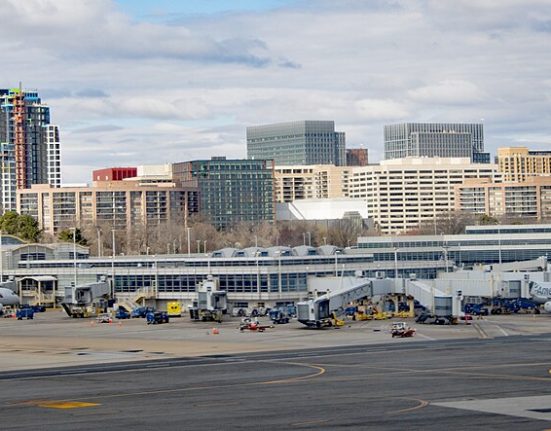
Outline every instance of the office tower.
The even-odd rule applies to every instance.
[[[156,227],[171,223],[185,225],[189,216],[197,211],[197,190],[172,183],[156,183],[142,184],[137,180],[131,180],[95,181],[91,186],[81,187],[67,187],[55,188],[49,185],[33,185],[29,188],[17,190],[17,211],[21,214],[30,215],[38,221],[41,229],[50,234],[56,234],[61,230],[77,226],[81,228],[103,225],[128,233],[137,226]]]
[[[532,176],[521,182],[493,182],[488,179],[468,180],[462,184],[455,187],[455,203],[457,211],[469,212],[475,214],[484,214],[494,217],[500,217],[515,218],[524,220],[531,219],[541,221],[551,219],[551,176]]]
[[[341,198],[347,196],[348,178],[350,174],[351,168],[345,166],[323,165],[312,165],[306,166],[300,165],[298,166],[276,166],[274,171],[275,179],[275,193],[277,202],[291,202],[296,200],[309,199],[318,199]]]
[[[173,164],[173,180],[185,187],[197,187],[199,195],[199,213],[205,216],[208,221],[218,228],[224,228],[239,222],[250,222],[273,221],[275,216],[274,199],[274,171],[273,162],[268,160],[252,160],[248,159],[228,160],[224,157],[214,157],[210,160],[198,160]]]
[[[384,126],[385,160],[409,157],[469,157],[473,163],[490,163],[490,154],[484,152],[483,124],[443,123],[403,123],[399,124],[389,125]]]
[[[412,231],[422,224],[433,222],[439,217],[451,213],[455,208],[455,193],[454,186],[461,184],[468,178],[488,178],[492,180],[499,180],[496,164],[474,164],[467,158],[425,158],[408,158],[382,161],[380,165],[352,168],[348,181],[348,197],[366,199],[368,212],[383,233],[388,234]]]
[[[519,182],[524,181],[529,177],[536,176],[551,176],[551,151],[532,151],[525,147],[506,147],[504,148],[499,148],[497,152],[498,165],[505,181]]]
[[[247,127],[247,157],[251,159],[274,160],[276,165],[301,165],[322,164],[345,165],[345,133],[335,131],[334,121],[296,121],[292,122]]]
[[[16,190],[29,188],[34,184],[49,184],[55,187],[59,187],[61,182],[61,172],[59,131],[56,125],[50,125],[50,110],[48,106],[42,103],[37,91],[23,91],[21,87],[13,89],[0,89],[0,162],[2,171],[1,176],[1,187],[0,204],[2,212],[16,209]]]
[[[346,166],[368,166],[368,150],[361,148],[356,148],[354,149],[346,149]]]

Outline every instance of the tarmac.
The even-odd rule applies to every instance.
[[[222,324],[210,322],[192,322],[186,317],[174,318],[167,324],[147,325],[144,319],[115,320],[111,323],[97,323],[94,318],[72,319],[59,310],[35,314],[35,320],[21,320],[0,318],[1,341],[0,346],[0,358],[1,370],[7,371],[159,359],[254,352],[283,351],[296,349],[338,347],[357,345],[411,343],[424,341],[475,339],[492,339],[498,337],[551,333],[551,315],[525,315],[491,316],[450,326],[416,324],[413,319],[394,319],[381,321],[347,321],[345,326],[340,328],[309,329],[294,320],[290,324],[275,325],[264,332],[238,331],[240,319],[228,317]],[[404,320],[417,330],[414,338],[394,339],[390,336],[391,322]],[[266,318],[261,318],[261,324],[271,324]]]

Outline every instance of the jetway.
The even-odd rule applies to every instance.
[[[298,321],[307,326],[319,328],[325,326],[332,326],[332,321],[334,317],[342,313],[344,309],[349,303],[369,296],[373,296],[373,279],[361,278],[354,278],[350,277],[345,283],[341,277],[339,286],[318,297],[307,301],[297,303],[297,311]]]
[[[65,287],[65,300],[61,305],[70,317],[89,317],[97,314],[107,309],[109,301],[111,298],[111,287],[109,281],[99,281],[99,282],[84,284],[84,285]]]

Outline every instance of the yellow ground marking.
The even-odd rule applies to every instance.
[[[425,407],[429,405],[429,401],[413,398],[400,398],[400,399],[417,401],[419,404],[413,407],[394,411],[395,412],[389,413],[392,414],[399,414],[406,413],[420,409]]]
[[[295,377],[278,380],[259,382],[255,384],[275,384],[290,383],[309,379],[321,376],[326,372],[326,369],[318,365],[305,364],[290,362],[277,362],[279,363],[283,363],[287,364],[300,366],[304,366],[319,370],[315,373],[303,376]]]
[[[45,401],[35,404],[39,407],[59,409],[69,409],[80,408],[93,407],[101,404],[95,403],[75,401],[56,401],[50,400],[52,401]]]
[[[79,397],[79,400],[89,400],[118,398],[136,396],[159,394],[166,394],[198,390],[215,389],[239,386],[252,386],[268,384],[279,384],[299,382],[303,380],[310,379],[320,376],[326,371],[323,367],[314,365],[298,363],[284,362],[277,361],[278,364],[284,363],[318,370],[314,373],[301,376],[276,380],[251,382],[239,384],[233,383],[221,385],[210,385],[189,387],[166,389],[133,392],[101,395],[90,397]],[[81,404],[92,404],[70,407],[58,407],[50,404],[57,405],[63,403],[76,403],[70,400],[60,400],[56,401],[42,400],[36,401],[26,401],[9,404],[9,406],[26,405],[36,405],[44,407],[59,408],[70,408],[87,407],[100,404],[93,403],[77,402]]]

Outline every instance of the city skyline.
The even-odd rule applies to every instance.
[[[551,141],[549,59],[546,50],[551,20],[548,1],[494,3],[489,1],[433,2],[347,2],[269,1],[160,2],[35,0],[24,2],[7,1],[0,8],[5,24],[1,30],[5,60],[2,81],[7,89],[22,81],[25,88],[39,90],[61,132],[64,183],[85,182],[94,168],[202,159],[221,154],[231,158],[246,157],[246,126],[300,120],[331,120],[347,135],[347,148],[368,147],[371,161],[383,160],[383,125],[404,122],[484,122],[486,151],[494,155],[499,146],[527,146],[534,150],[547,148]]]

